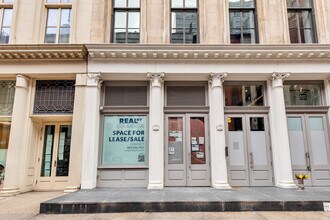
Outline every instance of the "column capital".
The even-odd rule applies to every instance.
[[[101,85],[103,81],[101,75],[101,73],[89,73],[87,74],[86,85],[89,87],[98,87],[100,90],[101,86]]]
[[[152,88],[153,87],[161,87],[162,83],[163,83],[165,74],[163,73],[148,73],[147,76],[148,77],[150,78]]]
[[[21,74],[17,74],[16,77],[16,88],[28,88],[30,82],[30,78],[26,76]]]
[[[222,87],[224,80],[225,77],[227,77],[227,73],[210,73],[209,78],[209,82],[212,88],[215,87]]]
[[[290,73],[289,72],[287,73],[280,73],[274,72],[271,76],[272,87],[274,88],[277,87],[282,87],[283,85],[283,81],[284,81],[283,79],[287,77],[290,77]]]

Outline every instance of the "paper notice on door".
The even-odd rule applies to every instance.
[[[182,138],[177,137],[176,140],[176,142],[182,142]]]
[[[168,150],[168,154],[170,155],[174,155],[175,153],[175,148],[173,147],[169,147]]]
[[[191,150],[194,151],[199,151],[199,145],[197,144],[193,144]]]
[[[199,137],[199,142],[198,140],[199,144],[203,145],[204,143],[204,137]]]
[[[233,149],[235,150],[239,150],[239,142],[233,142]]]
[[[203,159],[204,157],[204,152],[197,152],[196,154],[196,158],[199,159]]]
[[[199,144],[197,142],[197,138],[196,137],[192,137],[191,139],[191,143],[192,145],[197,144]]]
[[[65,139],[66,134],[65,132],[61,132],[60,135],[59,141],[58,154],[58,158],[59,160],[63,160],[64,153],[64,149]]]

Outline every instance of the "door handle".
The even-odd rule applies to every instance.
[[[254,166],[253,157],[253,153],[252,152],[248,155],[250,155],[250,167],[253,168]]]
[[[229,155],[229,148],[227,147],[225,147],[225,157],[228,157]]]
[[[55,159],[54,163],[54,167],[58,166],[57,165],[57,161]]]
[[[306,153],[306,156],[307,168],[308,171],[311,171],[311,166],[310,163],[311,165],[310,160],[310,154],[308,153]]]

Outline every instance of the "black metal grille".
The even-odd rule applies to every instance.
[[[14,100],[15,90],[15,81],[0,81],[0,115],[3,116],[10,116],[12,113]]]
[[[34,114],[68,114],[73,113],[74,100],[75,90],[75,80],[38,80],[36,83],[36,90],[35,94],[34,111],[33,109]]]

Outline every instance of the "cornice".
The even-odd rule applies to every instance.
[[[85,60],[87,55],[86,47],[82,44],[44,44],[42,45],[0,45],[0,61],[18,61],[49,60]]]
[[[276,45],[195,45],[184,45],[162,44],[85,44],[89,54],[89,59],[94,60],[113,60],[124,59],[159,60],[238,60],[255,60],[253,61],[262,60],[323,60],[330,61],[330,45],[326,44],[318,44]]]

